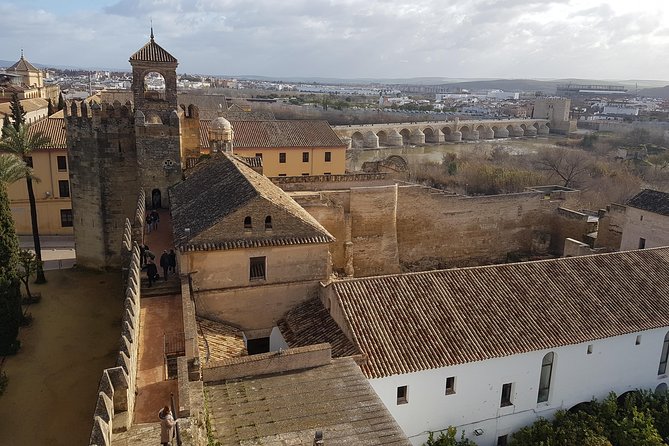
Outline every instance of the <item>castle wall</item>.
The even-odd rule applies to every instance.
[[[586,241],[586,234],[595,230],[595,223],[589,222],[587,215],[559,208],[564,201],[541,192],[529,192],[517,194],[471,197],[451,195],[418,185],[401,185],[314,192],[296,192],[290,195],[338,239],[330,247],[334,271],[351,275],[350,267],[352,262],[353,275],[358,277],[399,272],[400,267],[410,270],[486,264],[506,261],[510,253],[561,254],[567,237]]]

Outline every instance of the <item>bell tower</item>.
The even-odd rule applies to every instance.
[[[135,128],[138,168],[137,172],[139,184],[145,191],[147,208],[169,207],[167,188],[181,180],[182,172],[180,142],[181,125],[180,120],[181,116],[177,104],[177,80],[176,69],[178,65],[177,59],[155,42],[153,28],[151,29],[150,41],[130,57],[129,61],[132,67],[133,76],[132,89],[135,108]]]

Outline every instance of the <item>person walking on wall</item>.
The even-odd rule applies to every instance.
[[[146,224],[146,230],[147,234],[150,233],[153,225],[153,219],[151,213],[147,213],[145,222]]]
[[[164,276],[164,280],[167,281],[169,267],[170,267],[169,255],[167,251],[168,250],[164,250],[161,256],[160,261],[160,265],[162,268]]]
[[[176,255],[174,249],[170,249],[170,251],[168,255],[169,257],[169,265],[171,272],[176,273]]]
[[[157,268],[153,259],[149,258],[147,261],[147,273],[148,283],[149,281],[148,287],[151,287],[153,282],[154,282],[158,273]]]
[[[158,229],[158,224],[160,220],[160,217],[158,212],[154,209],[150,213],[152,224],[152,230],[157,231]]]
[[[175,434],[175,426],[176,422],[173,417],[170,408],[166,404],[159,412],[159,417],[161,424],[161,446],[169,446]]]

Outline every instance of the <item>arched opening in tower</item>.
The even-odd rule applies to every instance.
[[[144,98],[151,100],[165,100],[165,92],[166,88],[165,79],[161,73],[151,71],[147,73],[144,77]]]

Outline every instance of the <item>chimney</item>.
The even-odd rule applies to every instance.
[[[323,436],[323,435],[322,431],[316,431],[315,434],[313,444],[313,446],[320,446],[324,445]]]

